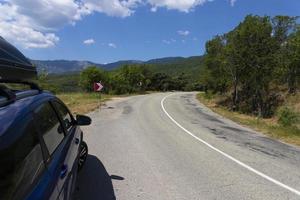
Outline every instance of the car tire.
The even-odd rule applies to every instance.
[[[82,141],[80,145],[80,150],[78,160],[78,170],[81,170],[83,167],[86,161],[86,160],[88,153],[88,147],[86,143],[87,142]]]

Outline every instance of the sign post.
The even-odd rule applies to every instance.
[[[95,82],[93,88],[94,88],[94,92],[98,92],[99,94],[99,98],[98,103],[99,113],[101,110],[101,90],[105,87],[101,84],[101,80],[100,82]]]

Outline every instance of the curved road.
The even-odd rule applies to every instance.
[[[243,127],[212,112],[195,99],[196,93],[161,93],[124,98],[111,101],[102,107],[101,112],[97,111],[90,114],[93,120],[93,125],[84,128],[84,137],[88,144],[90,155],[83,169],[78,178],[78,185],[74,199],[106,199],[133,200],[137,199],[154,200],[179,200],[242,199],[300,199],[300,148],[284,144],[266,137],[249,129]]]

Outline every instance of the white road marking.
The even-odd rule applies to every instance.
[[[191,136],[195,139],[204,144],[215,151],[221,154],[232,161],[245,168],[252,172],[269,181],[283,188],[284,188],[297,195],[300,196],[300,191],[297,190],[269,176],[261,172],[242,162],[228,154],[218,149],[200,138],[196,136],[192,133],[186,129],[181,125],[172,117],[170,115],[166,110],[164,106],[164,101],[170,96],[174,94],[172,94],[165,96],[161,101],[161,105],[162,109],[164,112],[169,118],[174,123],[185,132]]]

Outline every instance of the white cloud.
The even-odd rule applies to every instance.
[[[143,1],[139,0],[6,0],[2,1],[0,0],[0,35],[2,36],[14,44],[24,48],[46,48],[55,46],[59,39],[55,32],[67,24],[74,24],[85,16],[96,12],[100,12],[110,16],[123,17],[127,17],[134,13],[134,8]]]
[[[117,48],[117,45],[113,43],[108,43],[108,46],[112,48]]]
[[[176,32],[178,33],[178,34],[182,36],[187,36],[191,33],[187,30],[180,30]]]
[[[54,32],[65,24],[74,22],[79,6],[71,0],[32,0],[6,0],[1,2],[0,3],[0,33],[4,38],[13,43],[24,48],[46,48],[55,46],[59,39],[59,38]]]
[[[212,0],[147,0],[148,2],[152,7],[152,9],[151,10],[155,12],[156,11],[158,7],[164,7],[168,9],[177,10],[184,12],[188,12],[190,11],[197,6],[205,3],[210,1]]]
[[[78,16],[80,13],[81,8],[80,4],[76,3],[76,1],[70,0],[6,0],[7,4],[8,5],[15,9],[15,21],[24,21],[26,26],[30,26],[35,29],[42,30],[55,30],[63,26],[68,23],[71,23],[79,19]]]
[[[162,40],[163,43],[168,45],[176,42],[176,40],[175,39],[171,39],[169,40]]]
[[[108,16],[127,17],[133,14],[135,10],[132,10],[138,6],[138,4],[142,3],[142,0],[82,0],[84,7],[87,11],[91,13],[94,12],[99,12],[107,14]]]
[[[83,43],[83,44],[87,45],[91,45],[95,43],[95,40],[93,39],[86,39],[88,40],[84,40]]]
[[[9,23],[4,21],[0,21],[0,35],[4,37],[7,40],[17,45],[21,45],[24,48],[47,48],[55,46],[59,39],[54,33],[43,33],[35,30],[29,27],[23,27],[18,25],[20,24],[13,23]]]
[[[151,11],[156,12],[158,8],[172,9],[184,12],[188,12],[197,6],[213,0],[0,0],[0,34],[11,42],[25,48],[46,48],[55,46],[59,40],[56,32],[61,28],[69,24],[75,25],[77,21],[81,20],[86,16],[97,12],[105,14],[109,16],[125,18],[132,15],[139,6],[147,5],[151,5]],[[229,0],[232,6],[236,0]],[[182,32],[182,35],[188,35],[190,32]]]
[[[167,40],[163,40],[161,41],[165,44],[171,44],[171,41]]]
[[[230,1],[231,6],[235,6],[234,5],[237,0],[230,0]]]
[[[157,11],[157,7],[152,7],[151,10],[152,12],[156,12]]]

